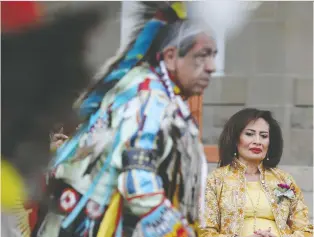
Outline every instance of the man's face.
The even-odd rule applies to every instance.
[[[204,33],[196,36],[194,45],[183,57],[179,57],[177,52],[174,53],[172,60],[168,61],[169,66],[168,69],[174,77],[174,78],[178,85],[183,91],[184,96],[202,95],[207,86],[208,86],[211,74],[215,71],[215,57],[217,53],[216,44],[214,40],[211,37]],[[166,62],[167,65],[167,59]]]

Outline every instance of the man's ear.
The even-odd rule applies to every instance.
[[[169,47],[164,50],[163,51],[163,58],[167,68],[170,72],[174,72],[176,68],[177,53],[177,49],[174,47]]]

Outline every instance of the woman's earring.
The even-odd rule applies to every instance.
[[[234,156],[235,157],[237,157],[237,153],[235,151]]]
[[[267,157],[266,160],[269,161],[269,157]]]

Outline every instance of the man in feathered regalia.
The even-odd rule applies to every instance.
[[[85,121],[70,140],[61,146],[57,151],[48,180],[47,193],[50,203],[47,213],[40,216],[35,236],[63,237],[70,236],[106,237],[117,236],[197,236],[194,226],[198,220],[198,204],[201,194],[202,173],[206,164],[202,146],[199,140],[199,132],[185,101],[190,96],[202,94],[208,84],[211,73],[215,70],[214,63],[216,52],[216,46],[207,29],[188,19],[185,7],[182,2],[146,2],[141,4],[139,13],[142,17],[132,38],[124,51],[111,60],[99,75],[99,80],[83,97],[78,104],[79,110]]]

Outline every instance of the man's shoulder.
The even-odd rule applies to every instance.
[[[149,91],[158,92],[163,94],[167,94],[167,89],[158,75],[151,70],[150,69],[147,65],[143,66],[139,66],[135,67],[127,74],[123,80],[124,84],[128,84],[126,88],[133,87],[137,87],[139,93],[143,91]]]
[[[137,66],[130,70],[125,76],[125,80],[126,78],[130,78],[126,80],[130,82],[135,80],[138,84],[146,80],[145,79],[149,78],[151,80],[156,81],[160,81],[160,80],[159,76],[152,71],[147,65],[139,65],[141,66]],[[124,78],[122,79],[123,81],[124,79]]]
[[[164,101],[170,102],[170,99],[168,95],[167,88],[159,77],[159,76],[149,69],[149,67],[145,66],[139,66],[134,68],[130,74],[130,78],[131,77],[137,81],[132,84],[137,88],[137,96],[143,97],[150,97],[150,98],[154,97],[162,99]]]

